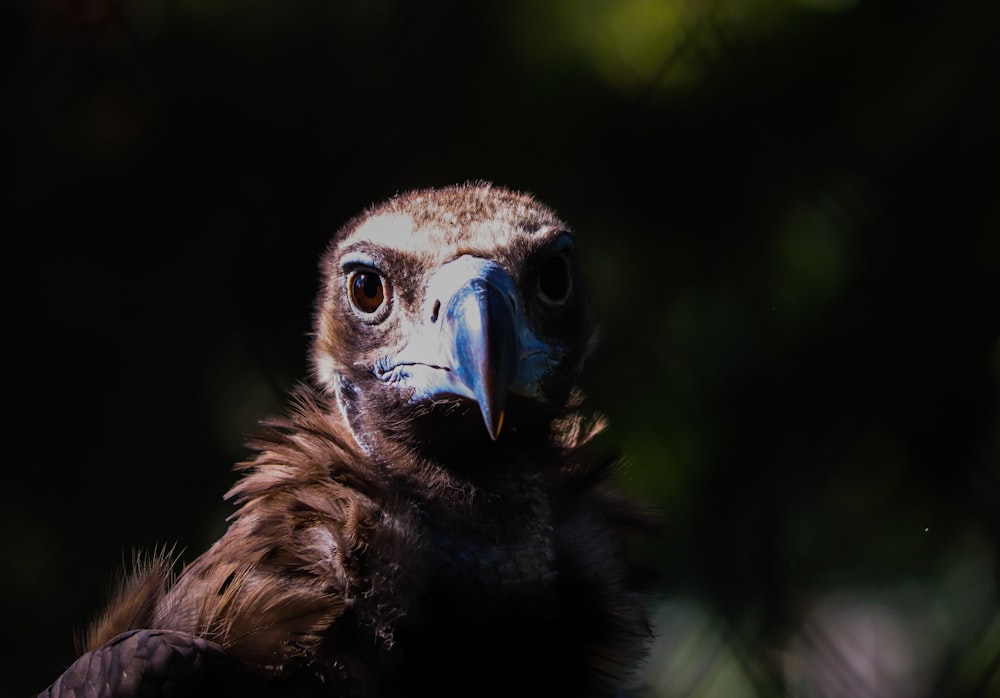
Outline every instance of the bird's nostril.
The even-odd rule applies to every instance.
[[[436,323],[439,315],[441,305],[440,300],[435,300],[432,309],[430,320],[431,323]]]

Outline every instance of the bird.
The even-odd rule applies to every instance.
[[[263,419],[248,441],[249,458],[235,467],[240,477],[225,496],[236,508],[223,535],[183,569],[173,549],[141,556],[90,629],[82,654],[39,698],[162,696],[408,696],[506,695],[628,696],[651,643],[651,566],[631,541],[656,533],[657,524],[649,506],[616,491],[611,482],[622,461],[619,451],[593,445],[608,423],[601,414],[585,409],[579,376],[599,334],[576,252],[577,238],[568,225],[533,195],[482,180],[402,192],[370,206],[336,231],[321,257],[307,377],[292,388],[285,413]]]

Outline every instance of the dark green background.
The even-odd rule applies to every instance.
[[[257,418],[282,408],[288,388],[303,375],[318,256],[332,230],[371,202],[408,188],[483,178],[536,193],[575,228],[604,331],[584,381],[590,404],[612,420],[604,441],[627,452],[624,485],[658,504],[667,530],[653,552],[664,572],[661,641],[651,663],[651,695],[809,695],[842,680],[859,696],[871,687],[840,650],[836,622],[816,610],[848,608],[902,631],[922,669],[906,679],[916,694],[981,695],[1000,690],[997,560],[1000,526],[1000,4],[993,2],[579,0],[474,2],[191,0],[12,0],[0,12],[2,67],[0,224],[3,228],[6,482],[0,515],[5,695],[33,695],[74,659],[74,638],[98,609],[114,572],[136,550],[177,543],[190,559],[219,535],[232,508],[220,500]],[[803,646],[831,649],[796,674],[787,662]],[[879,652],[896,651],[889,632]]]

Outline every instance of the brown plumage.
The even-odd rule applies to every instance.
[[[106,659],[121,646],[169,646],[149,676],[169,676],[172,660],[188,672],[169,689],[129,687],[86,695],[188,695],[209,684],[217,695],[441,696],[456,695],[620,695],[644,653],[649,635],[642,569],[626,560],[621,536],[648,521],[630,502],[604,489],[615,460],[586,446],[604,423],[583,413],[575,383],[594,333],[567,226],[531,197],[486,184],[471,184],[399,195],[352,220],[335,235],[321,263],[323,280],[316,306],[312,381],[297,387],[287,416],[267,420],[250,445],[257,455],[237,467],[244,475],[226,496],[239,506],[225,535],[172,579],[169,553],[142,563],[89,633],[89,652],[47,691],[50,697],[70,695],[74,684],[119,686],[101,673],[121,669]]]

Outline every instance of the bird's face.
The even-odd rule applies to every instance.
[[[485,185],[468,185],[420,191],[396,197],[348,223],[334,238],[323,260],[324,283],[317,306],[313,364],[318,383],[335,395],[360,445],[370,452],[383,442],[419,442],[427,422],[433,422],[437,440],[476,438],[503,439],[502,432],[527,427],[528,422],[558,416],[564,408],[593,334],[574,258],[574,243],[566,227],[551,211],[528,196]]]

